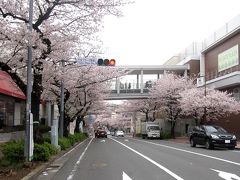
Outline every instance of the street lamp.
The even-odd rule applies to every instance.
[[[64,131],[64,97],[65,99],[64,90],[64,82],[62,78],[61,81],[61,86],[60,101],[60,116],[59,121],[60,119],[59,135],[61,137],[63,137]],[[72,61],[69,61],[61,60],[63,70],[64,70],[65,62],[70,62],[74,63],[78,62],[76,60]]]

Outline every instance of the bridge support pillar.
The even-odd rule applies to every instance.
[[[141,85],[140,83],[141,89],[141,93],[143,93],[144,84],[143,79],[143,70],[141,70]]]
[[[184,77],[187,77],[187,70],[185,70],[184,73]]]
[[[116,78],[116,84],[117,94],[120,94],[120,79],[118,78]]]
[[[137,74],[137,80],[136,89],[139,89],[139,74]]]
[[[202,54],[200,56],[200,76],[204,77],[205,75],[205,56],[206,55]]]

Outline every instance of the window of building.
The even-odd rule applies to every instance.
[[[14,99],[10,98],[5,98],[1,97],[0,102],[0,128],[4,127],[5,126],[13,126],[14,118]]]
[[[234,88],[232,92],[232,94],[235,99],[235,100],[240,101],[240,88],[238,87],[239,88]]]

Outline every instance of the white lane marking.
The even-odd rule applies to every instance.
[[[69,151],[65,153],[62,157],[64,157],[70,153],[74,150],[79,146],[84,143],[87,139],[86,139],[83,141],[75,147]]]
[[[124,171],[123,172],[122,176],[123,180],[132,180]]]
[[[93,139],[94,138],[92,138],[84,150],[84,151],[80,156],[78,160],[75,164],[73,169],[67,179],[67,180],[71,180],[74,176],[78,166],[79,165],[81,160],[85,154]]]
[[[128,142],[130,140],[126,139],[124,141]]]
[[[110,138],[111,139],[116,142],[127,148],[132,151],[144,158],[152,163],[167,173],[171,176],[178,180],[185,180],[168,169],[161,165],[155,161],[144,155],[128,146],[114,139]]]
[[[105,142],[105,140],[101,140],[100,142]]]
[[[49,174],[45,171],[41,173],[45,176],[46,176]]]
[[[240,153],[240,151],[235,151],[237,150],[233,151],[234,152]]]
[[[218,172],[218,176],[226,180],[240,180],[240,177],[234,174],[222,171],[214,169],[210,169],[217,172]]]
[[[136,139],[135,140],[143,142],[148,143],[159,146],[165,147],[167,148],[176,150],[192,154],[201,156],[217,160],[232,164],[240,166],[240,163],[224,159],[212,156],[199,153],[186,150],[182,149],[169,146],[155,143],[150,142]]]

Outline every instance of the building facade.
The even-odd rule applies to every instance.
[[[2,129],[8,127],[12,127],[22,125],[24,124],[25,116],[25,102],[26,98],[24,94],[16,84],[10,76],[10,75],[3,71],[0,71],[0,129]]]
[[[204,77],[203,82],[205,82],[207,87],[208,87],[231,93],[236,100],[240,102],[240,39],[240,15],[235,17],[235,18],[228,22],[221,28],[215,32],[209,38],[204,41],[204,47],[201,53],[200,60],[200,76]],[[214,123],[222,126],[231,132],[237,134],[240,138],[240,115],[233,115],[231,116],[222,118],[215,122]],[[203,84],[199,82],[198,86],[203,86]]]
[[[202,88],[205,84],[207,87],[212,88],[231,93],[236,100],[240,102],[240,15],[238,15],[216,31],[210,35],[210,36],[199,43],[193,43],[189,46],[179,53],[179,61],[177,64],[181,65],[188,64],[190,68],[188,74],[193,77],[196,77],[197,81],[197,86]],[[221,118],[214,122],[215,124],[223,126],[224,128],[240,137],[240,114],[227,117]],[[166,64],[169,62],[167,60]]]

